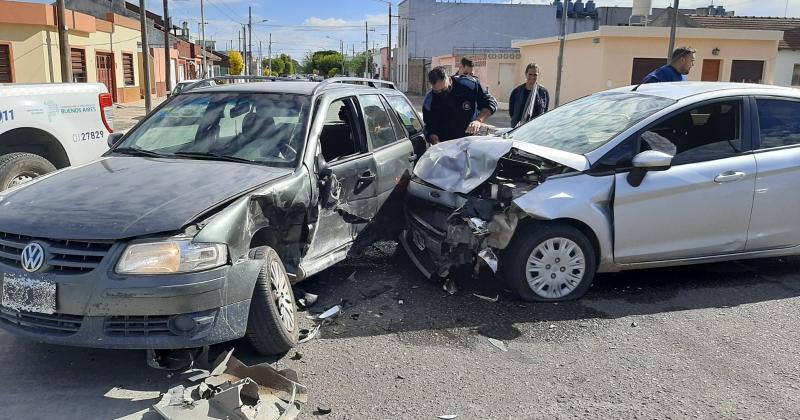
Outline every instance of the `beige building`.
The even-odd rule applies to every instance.
[[[665,27],[600,26],[599,30],[568,35],[566,43],[564,68],[562,78],[561,104],[602,90],[639,83],[647,73],[666,63],[670,29]],[[779,41],[784,37],[782,31],[687,28],[678,28],[676,46],[690,46],[697,50],[695,65],[687,80],[751,82],[774,84]],[[516,41],[511,46],[520,49],[521,55],[517,84],[524,82],[522,71],[527,63],[536,62],[541,68],[540,83],[549,89],[554,101],[559,41],[557,37],[532,40]]]
[[[70,57],[74,82],[100,82],[105,84],[116,102],[131,102],[141,99],[138,43],[141,39],[137,21],[111,13],[106,21],[84,14],[67,10],[65,18],[69,29]],[[62,82],[59,46],[54,6],[48,5],[0,0],[0,82],[33,83]]]

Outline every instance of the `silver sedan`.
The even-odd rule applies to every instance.
[[[495,269],[524,300],[557,301],[578,298],[588,291],[595,273],[751,258],[800,254],[800,199],[797,184],[800,174],[800,90],[762,85],[680,82],[621,88],[591,95],[560,107],[500,137],[468,137],[432,146],[417,164],[405,207],[408,227],[401,241],[417,266],[426,276],[452,277],[455,267],[476,264]]]

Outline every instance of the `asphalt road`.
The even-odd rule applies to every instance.
[[[800,415],[800,353],[798,349],[800,308],[800,259],[775,259],[601,275],[583,300],[559,304],[520,303],[489,278],[460,282],[460,291],[451,297],[439,285],[422,278],[392,243],[383,243],[363,257],[351,259],[301,284],[302,288],[320,295],[320,301],[305,314],[319,312],[334,304],[343,303],[344,311],[334,324],[322,328],[320,337],[298,347],[301,360],[292,360],[295,350],[278,360],[258,357],[244,340],[212,347],[212,356],[234,346],[236,356],[250,364],[268,362],[295,369],[310,390],[310,402],[303,410],[302,419],[320,418],[314,411],[321,406],[333,410],[325,419],[435,418],[444,414],[458,414],[460,419],[560,418],[745,418],[749,419],[796,418]],[[5,384],[0,395],[3,418],[28,419],[159,418],[147,409],[175,381],[166,372],[146,368],[143,352],[80,349],[32,343],[0,332],[0,374]],[[501,297],[496,304],[476,298],[472,293]],[[490,344],[488,338],[500,339],[507,347],[506,353]]]

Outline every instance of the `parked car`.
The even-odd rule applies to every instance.
[[[203,87],[216,86],[216,82],[211,79],[202,80],[196,79],[190,79],[181,81],[175,84],[171,93],[170,92],[170,96],[174,96],[183,91],[190,86],[197,84],[194,88]]]
[[[113,100],[104,83],[59,84],[0,84],[0,190],[23,184],[37,177],[67,166],[86,163],[97,158],[108,149],[106,139],[113,131]]]
[[[409,229],[403,236],[403,244],[419,269],[429,276],[447,276],[454,267],[478,262],[494,267],[523,300],[554,301],[578,298],[588,290],[595,273],[785,255],[800,253],[800,199],[795,182],[800,172],[800,96],[798,90],[762,85],[684,82],[620,88],[582,98],[551,111],[501,137],[470,137],[432,146],[416,166],[406,205]]]
[[[336,79],[320,83],[285,81],[231,84],[192,89],[166,101],[125,134],[110,137],[113,147],[104,157],[86,165],[67,169],[0,194],[0,267],[3,294],[0,326],[10,332],[44,342],[91,347],[157,349],[199,347],[247,336],[260,353],[271,354],[285,352],[299,340],[295,301],[291,285],[325,269],[377,239],[400,234],[387,228],[402,216],[402,190],[416,159],[412,142],[422,140],[422,125],[407,98],[390,84],[355,85]]]

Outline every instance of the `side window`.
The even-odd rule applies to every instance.
[[[374,149],[376,149],[393,143],[397,140],[388,114],[381,100],[379,95],[364,95],[359,97],[365,118],[367,134]]]
[[[781,100],[769,99],[757,99],[760,128],[760,148],[764,149],[795,145],[800,144],[800,101]]]
[[[397,113],[410,136],[414,136],[422,131],[423,127],[422,123],[410,103],[402,96],[388,96],[387,99],[389,103]]]
[[[326,161],[330,162],[364,152],[359,145],[355,129],[357,119],[354,113],[355,109],[350,98],[335,100],[328,108],[325,115],[325,122],[320,137],[320,142],[321,152]]]
[[[681,113],[657,124],[640,135],[641,145],[641,150],[657,150],[674,156],[673,165],[691,163],[725,158],[733,156],[742,151],[741,120],[742,102],[737,100],[702,105]]]
[[[399,141],[404,140],[408,138],[406,131],[399,119],[399,117],[396,112],[394,112],[392,107],[388,103],[385,98],[381,98],[381,102],[383,103],[384,107],[388,112],[389,117],[396,136],[396,140]]]

